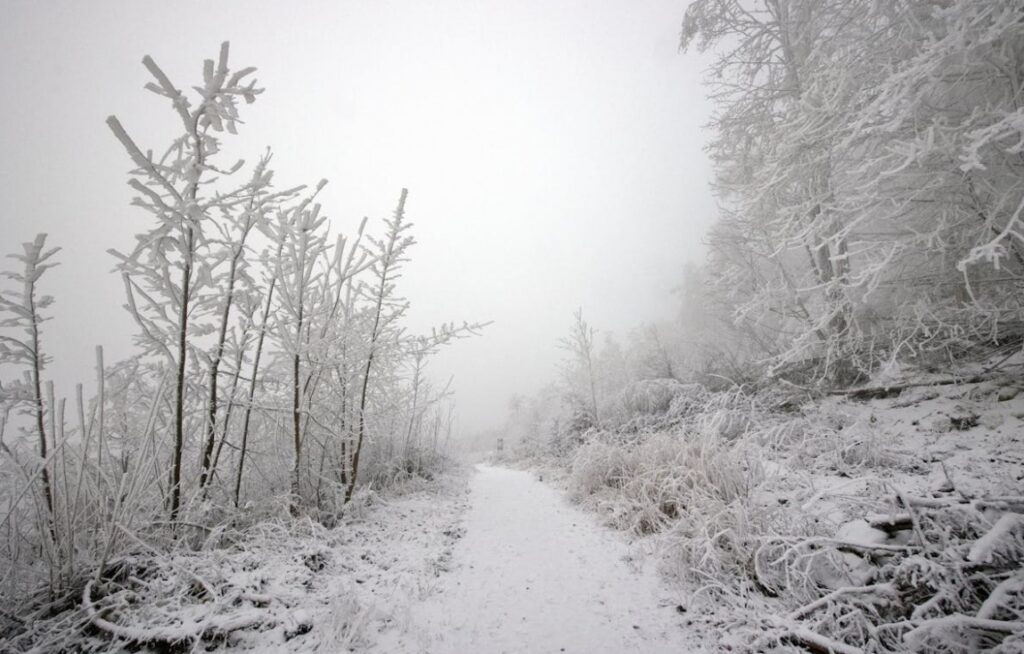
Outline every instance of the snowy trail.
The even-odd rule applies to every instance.
[[[627,561],[627,546],[593,521],[593,517],[570,505],[560,492],[536,480],[529,473],[480,465],[470,485],[470,506],[464,521],[465,536],[454,546],[450,571],[441,574],[437,591],[411,606],[404,625],[382,635],[376,651],[442,654],[495,654],[519,652],[616,653],[683,653],[697,649],[687,638],[674,602],[663,598],[654,574],[638,570]]]

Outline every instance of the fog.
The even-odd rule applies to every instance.
[[[463,431],[500,423],[510,393],[531,391],[554,377],[560,355],[556,341],[567,329],[577,306],[600,332],[622,332],[645,321],[669,318],[679,310],[671,289],[680,282],[684,265],[702,258],[701,236],[715,213],[702,128],[710,114],[700,82],[705,62],[699,54],[678,52],[678,32],[685,1],[472,2],[435,0],[428,2],[217,3],[5,2],[0,27],[0,242],[5,255],[41,231],[50,233],[50,245],[62,247],[61,266],[46,276],[44,291],[57,297],[44,333],[59,394],[70,394],[75,382],[92,377],[93,344],[103,344],[110,360],[129,355],[133,324],[122,308],[123,290],[107,248],[128,249],[151,217],[129,205],[128,160],[103,121],[115,113],[143,147],[162,148],[178,128],[164,101],[141,88],[149,79],[139,60],[149,53],[180,87],[200,80],[202,59],[215,57],[220,41],[230,40],[234,66],[256,66],[264,94],[242,113],[241,137],[227,141],[227,159],[254,160],[271,146],[279,186],[329,179],[321,200],[336,229],[350,232],[364,215],[376,220],[392,211],[402,186],[409,189],[408,213],[418,242],[400,288],[412,304],[410,327],[418,331],[448,320],[494,321],[479,338],[457,342],[431,363],[430,375],[441,384],[451,376]]]

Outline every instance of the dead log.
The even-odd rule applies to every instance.
[[[990,379],[990,375],[982,374],[964,378],[954,378],[925,382],[908,382],[866,387],[839,389],[830,391],[830,395],[844,395],[854,400],[865,401],[876,399],[885,399],[898,396],[904,390],[912,388],[978,383]]]

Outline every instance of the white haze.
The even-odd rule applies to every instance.
[[[530,392],[553,375],[560,354],[556,345],[578,305],[598,330],[621,332],[644,321],[669,318],[678,311],[670,290],[680,281],[684,264],[702,257],[701,235],[714,214],[702,129],[710,111],[699,86],[704,60],[676,50],[685,1],[585,1],[275,2],[6,2],[0,7],[0,247],[5,255],[40,231],[50,232],[50,245],[63,246],[62,265],[44,279],[44,290],[58,299],[44,334],[60,394],[69,394],[75,381],[91,378],[92,345],[104,344],[110,360],[127,355],[133,330],[107,248],[127,249],[150,218],[128,205],[127,160],[103,121],[115,113],[145,147],[163,148],[176,127],[164,101],[141,88],[148,78],[139,60],[152,55],[181,87],[200,79],[202,59],[215,56],[221,40],[231,40],[234,65],[255,66],[266,93],[244,111],[240,138],[228,140],[227,151],[251,162],[271,145],[279,185],[330,180],[322,201],[337,228],[350,231],[364,214],[375,220],[391,211],[402,187],[410,188],[408,208],[418,242],[401,288],[412,303],[411,326],[419,330],[447,320],[495,321],[480,338],[458,343],[432,362],[431,374],[440,384],[452,374],[463,430],[498,424],[511,392]]]

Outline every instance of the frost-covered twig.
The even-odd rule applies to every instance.
[[[801,619],[839,599],[853,595],[876,595],[880,598],[894,599],[897,595],[895,587],[890,583],[881,583],[867,586],[844,587],[836,590],[818,599],[795,610],[789,614],[788,619],[795,621]]]

